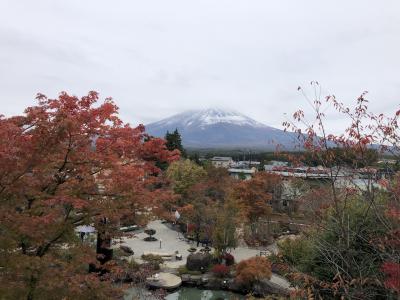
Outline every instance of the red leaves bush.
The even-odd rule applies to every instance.
[[[231,269],[227,266],[222,264],[218,264],[213,266],[212,271],[217,277],[225,277],[229,274],[230,270]]]
[[[272,274],[271,271],[271,264],[267,258],[263,257],[257,257],[253,257],[242,261],[237,265],[236,270],[236,276],[235,281],[239,284],[246,287],[250,287],[254,283],[260,280],[265,279],[270,279]]]
[[[385,282],[385,286],[388,288],[393,290],[397,292],[400,292],[400,264],[393,262],[385,262],[382,266],[382,271],[386,274],[387,278]]]
[[[195,225],[190,223],[190,224],[187,225],[187,233],[192,233],[196,228],[196,226]]]
[[[226,260],[225,261],[226,266],[232,266],[235,262],[234,256],[228,253],[225,253],[222,258]]]

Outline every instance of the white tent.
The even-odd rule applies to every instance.
[[[92,233],[96,232],[96,230],[93,226],[87,225],[80,225],[75,228],[75,231],[81,233]]]

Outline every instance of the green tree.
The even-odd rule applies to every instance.
[[[385,218],[385,205],[386,200],[381,198],[376,204],[376,209],[367,210],[369,205],[362,197],[357,196],[340,204],[343,213],[339,221],[333,208],[327,210],[319,230],[312,230],[296,241],[285,241],[278,244],[284,261],[300,272],[310,274],[320,282],[334,282],[340,271],[343,282],[352,282],[347,292],[350,297],[363,294],[373,298],[386,293],[380,288],[371,283],[373,277],[383,282],[384,278],[380,270],[385,258],[379,250],[379,245],[373,242],[376,238],[385,234],[387,227],[380,220]],[[321,289],[320,294],[323,298],[332,297],[330,290],[326,295]],[[346,223],[347,230],[343,234],[340,222]]]
[[[315,266],[315,250],[314,245],[312,240],[309,236],[303,235],[301,237],[296,239],[292,239],[288,238],[278,242],[277,244],[281,254],[285,262],[292,266],[295,266],[298,271],[307,273],[311,272]]]
[[[223,207],[218,212],[215,227],[213,233],[213,246],[219,256],[226,252],[227,249],[231,248],[235,248],[237,245],[237,239],[236,230],[238,223],[239,207],[238,202],[232,199],[228,199],[225,203]]]
[[[221,168],[216,168],[209,166],[204,169],[204,175],[196,181],[196,183],[189,187],[185,195],[184,203],[182,202],[179,204],[187,204],[178,209],[182,216],[180,221],[186,224],[190,224],[190,233],[197,242],[206,242],[212,240],[216,222],[217,224],[218,214],[223,210],[227,195],[229,195],[229,190],[232,184],[232,179],[227,172],[227,171]],[[190,162],[195,165],[193,161]]]
[[[202,163],[200,159],[199,155],[196,151],[195,153],[189,156],[189,158],[197,164],[200,165],[202,165]]]
[[[207,173],[202,167],[193,162],[188,159],[184,160],[178,161],[172,163],[168,168],[166,174],[167,172],[167,178],[172,181],[174,192],[181,195],[185,198],[190,187],[191,187],[195,184],[201,179],[205,177]]]
[[[193,205],[193,213],[189,220],[193,227],[193,231],[192,233],[197,243],[197,248],[201,242],[205,242],[207,243],[211,240],[213,229],[215,225],[216,216],[217,212],[216,207],[212,201],[205,202],[204,199],[198,199],[201,201],[195,201]]]
[[[166,144],[167,149],[171,151],[175,150],[176,149],[180,151],[182,157],[186,157],[186,152],[182,145],[182,141],[180,133],[179,134],[178,129],[175,129],[174,132],[170,133],[168,130],[165,136]]]

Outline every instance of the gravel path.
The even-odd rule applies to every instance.
[[[182,256],[182,260],[180,261],[173,260],[165,262],[166,267],[175,268],[186,264],[186,259],[189,254],[188,249],[192,246],[196,246],[196,243],[190,243],[182,240],[182,234],[170,228],[165,224],[163,224],[160,220],[156,220],[149,223],[147,227],[157,230],[154,236],[159,240],[152,242],[147,242],[143,240],[147,235],[143,231],[139,231],[133,238],[123,238],[123,244],[129,246],[134,252],[133,258],[139,261],[142,254],[149,252],[164,254],[172,254],[174,257],[177,250]],[[235,258],[236,262],[239,262],[245,259],[258,255],[260,251],[256,249],[252,249],[243,247],[238,247],[230,252]],[[160,246],[160,239],[161,241],[161,249]]]
[[[133,258],[136,260],[141,261],[141,256],[146,252],[152,252],[175,255],[175,251],[178,251],[182,256],[182,260],[178,261],[174,259],[170,261],[165,262],[166,267],[171,268],[176,268],[182,265],[186,265],[186,259],[189,253],[186,249],[189,249],[191,245],[184,241],[180,239],[178,232],[174,231],[164,224],[157,220],[149,223],[147,227],[151,228],[156,230],[156,234],[153,236],[157,238],[157,241],[149,242],[144,241],[144,238],[148,236],[143,231],[139,232],[132,239],[131,237],[123,239],[123,244],[129,246],[134,252]],[[160,245],[160,239],[161,241],[161,248]]]
[[[147,242],[143,240],[147,235],[142,231],[138,231],[134,237],[124,238],[123,241],[123,245],[129,246],[134,252],[133,258],[141,263],[141,257],[143,253],[151,252],[165,254],[171,254],[174,259],[165,262],[163,267],[167,269],[170,268],[177,268],[186,264],[186,260],[189,253],[187,250],[192,246],[197,245],[194,243],[189,243],[181,239],[182,238],[182,234],[170,228],[171,225],[167,225],[158,220],[149,223],[147,227],[157,230],[154,236],[159,240],[152,242]],[[235,258],[235,261],[238,262],[260,254],[260,250],[243,247],[238,247],[230,252]],[[280,276],[273,274],[270,281],[284,288],[289,288],[290,284],[287,280]],[[273,244],[268,247],[267,253],[276,252],[276,245]],[[178,251],[182,256],[182,260],[175,260],[175,251]],[[160,239],[161,241],[161,249],[160,246]]]

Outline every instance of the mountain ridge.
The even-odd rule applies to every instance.
[[[295,134],[286,132],[282,130],[266,125],[232,109],[210,108],[199,110],[190,110],[182,112],[156,122],[151,123],[145,126],[148,133],[154,136],[160,137],[164,137],[167,131],[171,131],[178,129],[182,137],[182,142],[185,147],[194,148],[256,148],[274,150],[279,145],[285,148],[294,149],[295,143]]]

